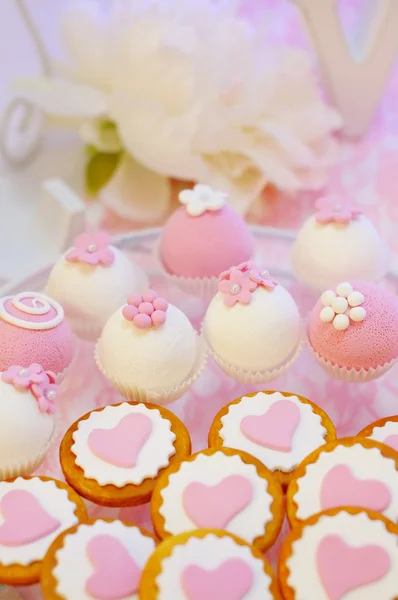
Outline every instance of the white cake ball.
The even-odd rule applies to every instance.
[[[300,314],[293,298],[285,288],[279,284],[273,289],[269,289],[259,286],[251,294],[251,298],[248,304],[237,303],[231,307],[225,304],[224,294],[219,291],[212,300],[206,313],[205,322],[205,333],[209,346],[222,360],[239,369],[253,372],[260,371],[272,370],[281,366],[292,357],[300,342],[301,326]]]
[[[169,389],[179,385],[189,377],[195,364],[198,350],[198,337],[186,315],[180,310],[157,296],[156,292],[148,291],[136,303],[134,298],[126,305],[115,312],[107,322],[98,342],[96,351],[97,361],[102,371],[123,394],[135,388],[146,389],[156,392]],[[167,306],[164,316],[164,322],[156,325],[149,323],[150,316],[141,312],[146,310],[147,305],[153,302],[154,308],[159,300]],[[147,317],[148,327],[137,326],[133,318],[134,312],[128,316],[126,310],[134,311],[136,308],[140,319]]]
[[[133,292],[142,292],[148,288],[148,279],[144,271],[132,262],[124,253],[114,246],[110,245],[106,248],[113,257],[111,264],[90,264],[78,259],[72,261],[68,259],[74,248],[67,251],[55,264],[50,274],[47,284],[47,293],[62,304],[65,314],[76,332],[81,335],[92,334],[97,337],[108,319],[117,309],[125,303],[127,296]]]
[[[385,275],[388,265],[388,251],[386,246],[373,225],[365,216],[359,215],[347,223],[318,223],[315,215],[308,219],[300,230],[292,250],[292,266],[296,277],[302,283],[315,291],[322,291],[343,281],[358,280],[378,281]]]

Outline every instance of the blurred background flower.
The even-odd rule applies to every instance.
[[[168,212],[171,195],[170,179],[204,183],[229,193],[231,204],[242,213],[246,213],[251,203],[268,184],[288,193],[322,188],[336,156],[336,142],[332,134],[340,127],[340,115],[324,103],[308,56],[301,50],[267,44],[267,17],[250,20],[240,9],[240,2],[233,0],[123,0],[111,3],[106,14],[94,3],[78,5],[65,14],[60,25],[68,62],[54,65],[53,77],[37,77],[16,82],[14,87],[18,95],[34,103],[61,126],[74,128],[87,145],[86,184],[88,195],[100,197],[102,202],[123,217],[138,220],[159,219]]]

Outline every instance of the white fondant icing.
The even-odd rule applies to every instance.
[[[315,216],[311,216],[304,224],[298,234],[292,250],[292,264],[294,272],[299,280],[315,290],[323,291],[331,285],[347,280],[362,280],[379,281],[384,275],[388,266],[388,252],[384,243],[371,222],[364,215],[360,215],[347,224],[329,223],[325,225],[317,222]]]
[[[41,412],[37,401],[29,389],[17,389],[12,384],[8,384],[3,381],[0,374],[0,471],[15,465],[16,466],[32,459],[40,453],[49,441],[53,433],[55,425],[55,415]]]
[[[388,436],[393,435],[398,435],[398,421],[387,421],[382,427],[378,426],[373,428],[372,434],[368,437],[376,441],[383,443]]]
[[[64,318],[64,311],[61,305],[55,300],[37,292],[23,292],[13,296],[7,296],[0,299],[0,318],[9,323],[23,329],[36,330],[45,330],[52,329],[61,323]],[[36,322],[25,320],[15,315],[9,313],[6,308],[7,301],[11,301],[14,307],[19,311],[28,315],[44,316],[52,309],[56,311],[55,315],[47,321],[42,321]],[[30,306],[21,301],[24,299],[30,300],[33,306]]]
[[[204,328],[207,340],[212,350],[216,353],[225,361],[241,369],[254,372],[277,368],[293,355],[300,341],[301,329],[301,321],[298,309],[294,300],[287,290],[281,285],[277,285],[272,291],[259,287],[252,293],[250,304],[246,305],[238,302],[232,309],[224,304],[224,294],[218,292],[214,297],[207,310],[205,319]]]
[[[1,511],[1,501],[4,496],[12,490],[24,490],[30,492],[39,502],[41,507],[52,517],[60,521],[61,525],[54,531],[48,535],[34,542],[21,546],[12,547],[8,546],[0,545],[0,563],[5,566],[14,564],[15,563],[26,566],[38,560],[42,560],[48,548],[57,536],[64,530],[76,524],[78,520],[75,514],[76,505],[70,501],[66,490],[58,488],[54,481],[43,481],[37,478],[31,479],[26,479],[18,478],[12,482],[4,481],[0,483],[0,528],[4,521]]]
[[[271,579],[263,570],[263,562],[251,554],[249,547],[237,545],[230,537],[219,538],[211,534],[209,534],[202,539],[192,537],[185,544],[174,547],[171,555],[162,561],[162,569],[156,580],[158,588],[158,600],[188,600],[181,586],[181,574],[188,565],[195,565],[208,570],[213,570],[217,568],[228,559],[239,558],[243,560],[252,568],[253,578],[253,584],[250,590],[245,595],[244,600],[272,600],[272,595],[269,590]]]
[[[122,251],[110,245],[110,248],[114,254],[114,262],[109,266],[98,265],[94,267],[81,262],[70,262],[65,259],[65,255],[59,259],[52,269],[48,279],[46,291],[63,305],[66,314],[69,319],[84,319],[87,324],[97,327],[103,327],[110,316],[121,306],[126,303],[127,297],[133,293],[143,293],[148,287],[148,279],[144,271],[132,262]]]
[[[349,467],[353,476],[359,479],[368,480],[372,479],[385,483],[389,489],[392,497],[391,502],[383,514],[395,523],[398,519],[398,473],[395,468],[394,460],[384,457],[378,448],[366,448],[357,443],[352,446],[338,446],[329,452],[321,452],[316,462],[307,466],[305,475],[297,479],[298,490],[293,498],[298,507],[297,512],[297,518],[304,520],[322,510],[320,498],[320,493],[323,480],[326,474],[334,466],[343,464]]]
[[[63,547],[56,554],[56,564],[53,573],[57,581],[57,593],[64,598],[70,600],[94,600],[85,590],[86,581],[93,573],[94,569],[85,549],[88,543],[93,537],[103,534],[113,536],[122,543],[138,566],[142,569],[155,548],[155,543],[153,539],[142,534],[138,528],[125,526],[121,521],[107,522],[100,520],[91,525],[81,524],[76,533],[67,535],[64,539]],[[122,600],[138,600],[138,594],[131,594]]]
[[[239,456],[228,456],[219,451],[212,455],[198,454],[194,461],[182,462],[178,471],[169,476],[168,485],[161,492],[163,502],[160,509],[160,513],[165,519],[165,529],[173,535],[198,528],[197,524],[188,516],[183,504],[183,492],[190,483],[197,482],[210,486],[220,483],[227,477],[233,475],[242,475],[250,481],[253,491],[253,497],[249,505],[237,514],[229,523],[226,528],[230,532],[252,543],[256,537],[264,534],[265,525],[273,519],[270,507],[273,501],[272,497],[268,492],[268,482],[258,476],[255,466],[244,463]]]
[[[379,545],[387,551],[391,560],[391,567],[388,573],[380,580],[367,585],[355,588],[343,596],[340,600],[362,600],[391,599],[396,598],[398,569],[398,549],[396,536],[388,532],[382,522],[369,519],[366,513],[352,515],[342,512],[334,516],[322,516],[316,524],[304,527],[301,537],[292,544],[293,553],[287,561],[289,572],[287,578],[288,583],[295,591],[295,599],[304,599],[329,600],[317,570],[316,563],[316,554],[317,548],[322,539],[329,535],[338,535],[347,544],[354,547],[369,545]]]
[[[238,449],[249,453],[257,458],[271,470],[279,470],[290,472],[311,452],[325,443],[326,430],[322,425],[320,416],[313,412],[311,405],[302,403],[297,396],[284,397],[281,393],[266,394],[260,392],[254,397],[243,397],[239,403],[230,406],[228,412],[221,420],[222,426],[219,433],[223,441],[224,446]],[[243,435],[240,429],[241,420],[248,415],[262,415],[277,401],[289,400],[298,406],[300,410],[300,421],[293,436],[291,452],[281,452],[263,447],[251,441]]]
[[[173,388],[183,382],[190,374],[194,366],[198,350],[198,336],[184,313],[174,306],[169,304],[166,321],[164,325],[158,328],[154,327],[145,330],[137,328],[123,317],[122,307],[107,321],[97,346],[98,358],[103,368],[109,373],[113,380],[126,387],[132,386],[157,391]]]
[[[168,465],[170,457],[176,453],[173,443],[177,436],[171,431],[171,422],[164,418],[157,409],[149,410],[144,404],[132,405],[124,403],[117,406],[109,406],[98,412],[93,412],[88,419],[79,422],[78,428],[73,435],[74,444],[71,449],[76,457],[76,464],[82,468],[87,479],[94,479],[101,485],[113,484],[117,487],[122,487],[130,483],[138,485],[148,478],[156,477],[160,469]],[[139,453],[136,466],[132,468],[118,467],[110,464],[93,454],[88,444],[88,435],[95,429],[111,429],[118,425],[122,418],[131,413],[140,413],[148,416],[152,422],[152,432]]]

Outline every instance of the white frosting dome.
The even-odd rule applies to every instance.
[[[5,470],[25,463],[40,454],[49,441],[53,433],[55,422],[54,414],[40,412],[38,402],[29,389],[23,390],[18,389],[13,386],[2,381],[0,373],[0,470]]]
[[[148,279],[144,271],[139,267],[131,262],[129,258],[117,248],[110,246],[114,256],[114,262],[108,266],[98,265],[94,266],[80,262],[69,262],[64,258],[69,251],[54,265],[49,277],[46,290],[48,294],[61,303],[67,317],[72,323],[76,319],[83,319],[87,324],[102,328],[110,316],[121,306],[125,303],[128,296],[133,293],[143,293],[148,287]]]
[[[372,223],[365,216],[361,215],[347,223],[343,224],[335,223],[322,224],[317,222],[315,216],[311,216],[304,224],[299,232],[292,250],[292,265],[295,275],[301,282],[317,291],[321,291],[342,281],[357,279],[362,280],[378,281],[385,275],[388,264],[388,250]]]
[[[238,303],[233,307],[229,307],[224,304],[224,295],[218,291],[208,307],[205,320],[205,333],[208,342],[213,351],[230,364],[249,371],[261,371],[276,368],[292,355],[299,344],[301,323],[298,309],[291,295],[283,286],[278,285],[272,290],[267,290],[259,287],[252,294],[250,304],[246,305]]]
[[[183,312],[169,303],[166,321],[161,327],[152,327],[148,329],[139,329],[131,322],[126,320],[122,313],[123,307],[111,316],[105,326],[97,346],[97,355],[102,367],[119,385],[127,388],[131,386],[156,391],[173,388],[183,382],[190,374],[195,364],[198,348],[198,337],[190,322]]]

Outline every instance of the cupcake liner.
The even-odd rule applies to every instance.
[[[363,369],[357,370],[353,368],[349,369],[332,363],[321,356],[315,350],[307,339],[307,345],[311,353],[323,369],[327,371],[332,376],[336,378],[347,382],[360,383],[367,382],[379,378],[392,368],[398,360],[398,356],[389,362],[375,368]]]
[[[152,403],[160,405],[166,405],[171,403],[180,398],[193,384],[200,375],[204,369],[207,361],[207,346],[203,336],[198,335],[198,346],[196,360],[189,377],[178,385],[172,388],[159,391],[155,391],[131,386],[126,386],[114,378],[106,370],[101,363],[98,354],[98,344],[96,344],[94,353],[95,361],[99,369],[102,373],[112,384],[127,400],[146,403]]]
[[[209,353],[221,369],[232,378],[240,382],[250,384],[260,384],[269,382],[283,375],[292,365],[298,357],[303,347],[305,339],[304,336],[304,329],[302,325],[302,331],[297,346],[293,352],[282,364],[275,368],[262,371],[250,371],[239,368],[229,363],[223,359],[209,346]]]
[[[61,430],[61,419],[59,413],[56,414],[53,431],[51,436],[47,443],[38,454],[17,465],[10,466],[6,468],[0,468],[0,481],[2,481],[20,476],[26,476],[31,474],[37,470],[43,462],[51,447],[57,439]]]

